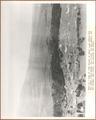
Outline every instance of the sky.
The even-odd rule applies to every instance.
[[[2,53],[1,51],[2,59],[2,99],[2,115],[4,116],[15,115],[18,104],[19,97],[21,88],[24,81],[28,64],[29,53],[30,47],[30,43],[32,35],[32,16],[34,13],[34,5],[30,4],[20,4],[20,2],[16,3],[8,2],[4,2],[2,3],[1,12],[1,23],[2,34],[1,32],[2,39],[1,43],[2,47]]]

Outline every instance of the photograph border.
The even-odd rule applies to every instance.
[[[27,119],[34,120],[41,120],[39,119],[43,120],[47,119],[45,120],[58,120],[56,119],[61,120],[65,120],[63,119],[72,120],[89,120],[87,118],[83,118],[75,119],[75,117],[71,119],[70,118],[66,119],[68,118],[55,117],[57,118],[52,117],[54,118],[41,118],[43,117],[39,118],[38,117],[34,118],[36,117],[28,118],[25,117],[24,119],[22,118],[21,118],[19,119],[27,120]],[[4,0],[0,0],[0,44],[1,48],[2,48],[1,43],[1,14],[2,10],[1,12],[1,6],[2,2],[15,1],[15,0]],[[44,0],[45,1],[41,0],[29,0],[28,1],[41,2],[46,2],[44,1],[49,2],[47,1],[51,2],[55,2],[55,0]],[[0,80],[0,115],[2,113],[1,108],[1,84],[2,86],[1,82],[1,78]],[[57,0],[56,1],[60,2],[64,1],[68,2],[69,1],[75,2],[76,0]],[[1,51],[2,49],[0,49],[0,72],[1,70],[1,65],[2,67],[1,61],[1,56],[2,58],[1,53]],[[7,118],[9,119],[3,118],[0,119],[4,120],[2,119],[7,120],[14,119],[18,120],[19,118]],[[93,119],[89,119],[91,120],[95,120],[96,118],[96,100],[95,102],[95,118]],[[84,1],[87,1],[85,2],[90,1],[95,1],[95,12],[96,10],[96,1],[94,0],[85,0]],[[96,51],[95,53],[95,74],[96,72]],[[95,30],[96,28],[96,14],[95,16]],[[96,50],[96,36],[95,38],[95,52]],[[95,87],[95,101],[96,99],[96,85]],[[28,0],[16,0],[17,1],[15,2],[20,1],[26,1]],[[96,80],[96,73],[95,75],[95,82]],[[1,71],[0,73],[0,79],[1,77]],[[95,31],[95,35],[94,36],[96,35],[96,29]],[[82,0],[80,0],[82,3],[83,1],[83,0]],[[78,0],[77,1],[79,2],[80,1]]]

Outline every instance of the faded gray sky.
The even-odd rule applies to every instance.
[[[1,44],[2,46],[2,116],[6,116],[15,115],[18,102],[19,95],[22,84],[25,78],[27,67],[29,54],[30,44],[32,33],[32,16],[34,13],[34,6],[31,4],[26,4],[19,2],[11,2],[7,1],[9,2],[2,2],[1,9],[1,26],[2,34],[1,32],[2,38]]]

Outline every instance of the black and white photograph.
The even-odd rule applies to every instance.
[[[88,71],[87,67],[89,54],[88,49],[88,41],[91,39],[91,31],[86,30],[88,29],[87,22],[88,22],[88,5],[90,6],[90,10],[89,15],[94,11],[94,2],[90,5],[91,2],[87,5],[86,3],[80,2],[52,2],[44,2],[17,1],[2,2],[1,7],[1,79],[1,103],[2,117],[8,118],[22,117],[20,118],[31,117],[58,117],[69,118],[73,117],[78,118],[86,118],[86,111],[90,110],[86,107],[89,103],[86,98],[88,90],[94,93],[94,85],[92,79],[88,82]],[[93,84],[93,90],[91,85],[89,90],[87,84]],[[90,117],[94,117],[94,109],[92,115],[88,113]],[[90,59],[94,59],[90,52]],[[94,101],[92,97],[93,103],[93,108],[95,100]],[[93,45],[93,49],[95,49],[94,44]],[[86,35],[89,32],[90,34]],[[89,47],[92,47],[91,44]]]

